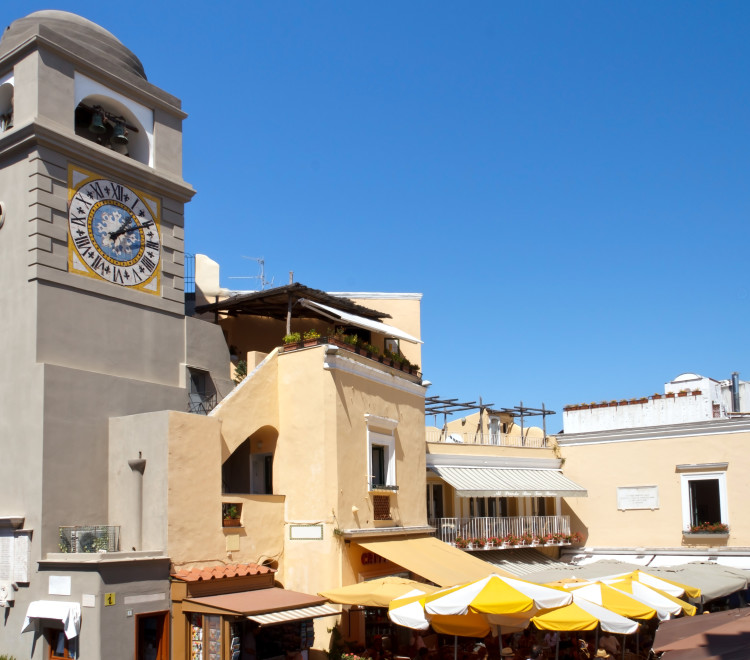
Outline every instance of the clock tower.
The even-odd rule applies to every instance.
[[[80,16],[60,11],[40,11],[12,22],[0,39],[0,292],[4,312],[0,318],[0,353],[4,376],[0,381],[0,445],[5,477],[0,502],[0,588],[11,589],[10,610],[0,631],[0,649],[18,657],[41,657],[57,648],[86,657],[134,658],[133,625],[142,612],[168,611],[168,559],[160,547],[140,547],[140,534],[121,532],[129,547],[115,548],[111,537],[123,522],[110,519],[109,486],[110,464],[109,419],[165,410],[186,411],[187,321],[184,314],[184,207],[195,192],[182,178],[182,110],[178,99],[148,82],[142,63],[113,34]],[[30,605],[50,601],[83,607],[87,635],[70,637],[39,627],[44,615],[32,622],[37,636],[18,634]],[[106,529],[109,555],[100,553],[81,562],[63,529]],[[134,455],[133,479],[144,469]],[[151,628],[167,625],[160,619],[141,623]],[[100,531],[87,538],[101,544]],[[79,531],[72,545],[83,543]]]

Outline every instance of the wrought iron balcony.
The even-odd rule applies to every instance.
[[[534,539],[547,537],[553,535],[570,536],[570,517],[566,515],[559,516],[526,516],[504,517],[444,518],[429,519],[429,525],[436,528],[435,534],[440,540],[456,545],[456,539],[490,539],[494,538],[503,539],[510,536],[520,538],[528,535]]]
[[[93,526],[68,526],[59,528],[60,536],[59,548],[62,553],[82,553],[115,552],[119,551],[119,542],[120,526],[95,525]]]

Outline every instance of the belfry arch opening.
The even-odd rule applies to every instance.
[[[149,164],[150,156],[150,147],[148,133],[131,110],[121,102],[100,94],[86,96],[76,107],[74,121],[76,135],[96,143],[105,148],[115,151],[145,164]]]

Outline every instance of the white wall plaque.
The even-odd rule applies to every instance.
[[[17,583],[29,583],[28,569],[31,540],[31,532],[22,530],[15,532],[13,564],[13,581]]]
[[[96,598],[95,594],[82,594],[82,599],[81,603],[82,607],[92,607],[92,608],[96,606]]]
[[[658,486],[652,486],[628,487],[617,487],[617,508],[620,510],[634,510],[647,509],[652,510],[659,509]]]
[[[12,579],[13,575],[13,559],[14,551],[13,547],[14,541],[13,531],[9,529],[0,529],[0,581],[7,581]]]
[[[323,540],[323,525],[317,524],[308,525],[296,524],[290,524],[290,540]]]
[[[71,595],[71,576],[59,576],[49,575],[49,586],[48,591],[49,595],[56,595],[67,596]]]

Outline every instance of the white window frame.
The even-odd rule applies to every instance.
[[[397,488],[396,469],[395,431],[397,420],[366,414],[365,418],[367,429],[366,458],[368,491],[379,490],[373,487],[372,481],[373,477],[372,452],[373,446],[382,446],[384,450],[385,475],[386,479],[385,486]]]
[[[722,471],[717,471],[713,472],[698,472],[684,473],[680,474],[681,480],[683,531],[689,531],[692,524],[691,516],[690,495],[690,482],[694,481],[709,480],[713,480],[718,481],[719,488],[720,510],[721,520],[711,522],[720,522],[729,526],[728,507],[728,502],[726,486],[726,472]]]

